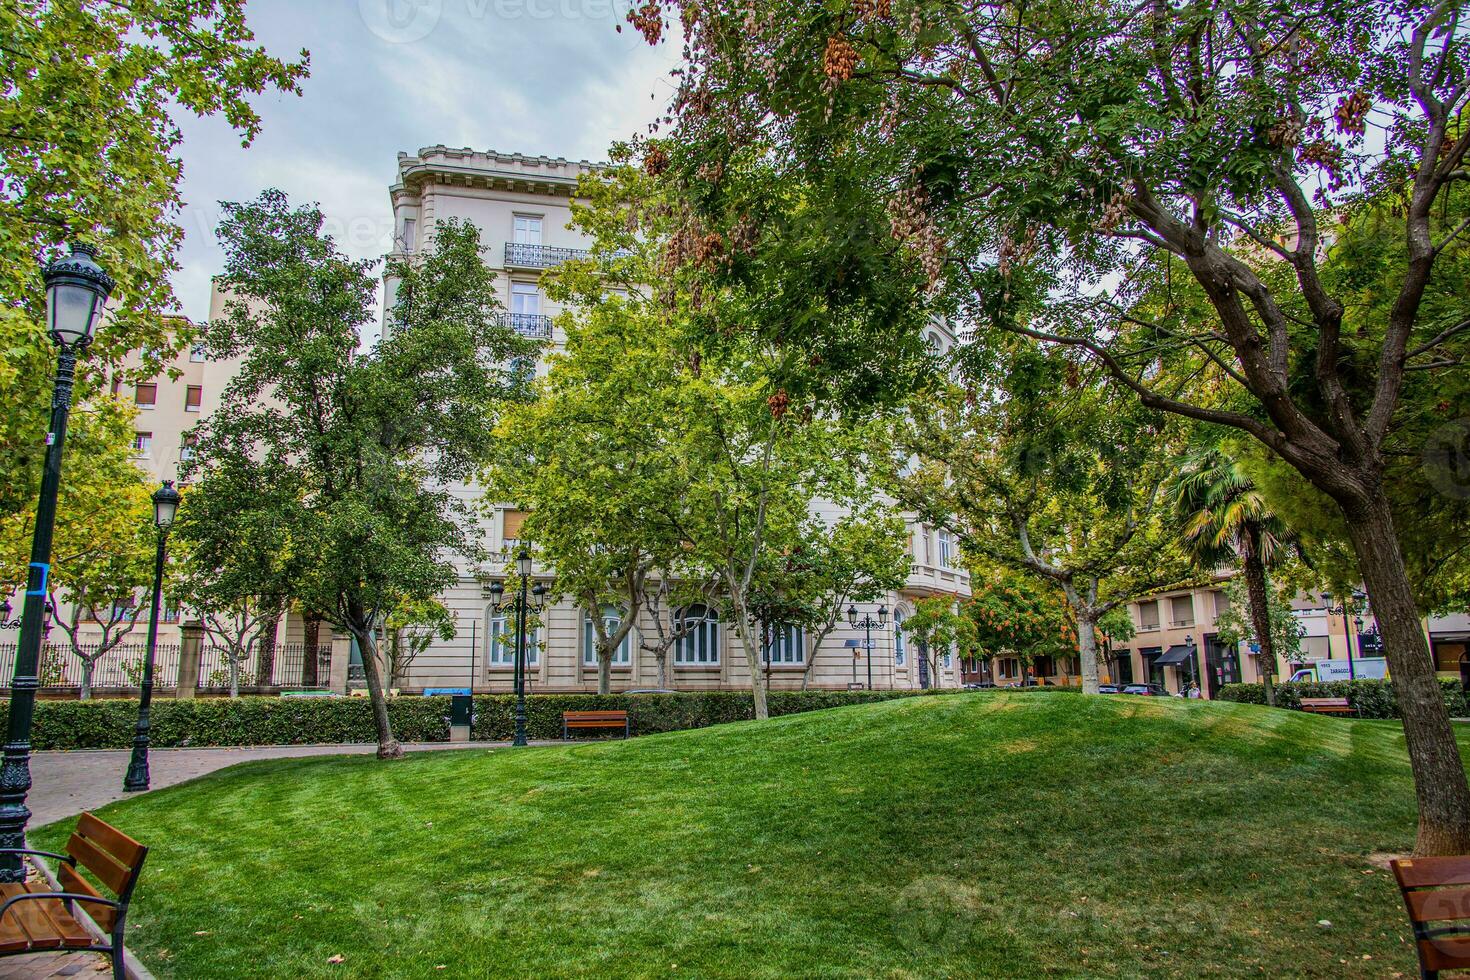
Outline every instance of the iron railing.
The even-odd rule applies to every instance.
[[[535,339],[552,339],[552,318],[538,314],[501,312],[497,317],[499,324],[510,329],[523,336]]]
[[[305,644],[281,644],[263,651],[257,648],[239,665],[239,687],[291,689],[325,686],[329,681],[331,644],[319,644],[314,665]],[[146,643],[125,643],[111,649],[94,661],[90,683],[92,689],[140,689],[146,648]],[[42,648],[39,676],[40,686],[45,689],[80,689],[84,665],[70,644],[47,643]],[[201,647],[197,689],[215,692],[229,690],[229,658],[225,647],[205,643]],[[181,651],[179,644],[158,644],[155,649],[154,684],[159,689],[176,689],[179,680]],[[16,644],[0,644],[0,686],[8,685],[14,671]],[[82,653],[89,654],[97,650],[97,644],[81,644]]]
[[[517,268],[544,269],[556,267],[564,262],[587,258],[588,250],[547,245],[507,242],[505,246],[504,261],[506,268]]]

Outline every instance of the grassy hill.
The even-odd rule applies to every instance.
[[[102,815],[153,847],[135,905],[133,944],[158,974],[177,977],[784,976],[1385,976],[1416,971],[1392,877],[1367,863],[1369,853],[1407,850],[1414,834],[1413,794],[1396,722],[1347,722],[1245,705],[1040,693],[989,693],[897,701],[591,746],[422,754],[391,766],[353,757],[252,763],[107,808]],[[44,846],[61,843],[60,824],[38,835]]]

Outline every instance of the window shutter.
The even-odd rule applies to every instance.
[[[505,510],[503,514],[503,540],[520,540],[521,532],[528,513],[520,510]]]

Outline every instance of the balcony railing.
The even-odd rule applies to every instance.
[[[550,317],[538,314],[516,313],[505,312],[498,315],[498,320],[501,326],[507,327],[524,336],[537,339],[552,339],[552,321]]]
[[[505,246],[505,267],[512,268],[545,269],[554,267],[568,261],[586,258],[589,254],[587,250],[581,249],[533,244],[507,242]]]
[[[522,243],[506,242],[504,264],[506,268],[525,269],[549,269],[568,261],[586,259],[593,255],[589,250],[583,249]],[[625,257],[631,253],[626,250],[616,250],[602,255],[602,262]]]

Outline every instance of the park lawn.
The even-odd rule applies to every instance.
[[[1345,721],[1247,705],[1035,692],[999,692],[916,698],[587,746],[419,754],[392,765],[357,756],[252,763],[105,808],[101,815],[152,847],[130,919],[129,943],[161,978],[279,977],[696,976],[1414,976],[1416,965],[1392,876],[1368,863],[1369,854],[1408,850],[1415,830],[1412,789],[1397,723]],[[66,821],[35,835],[49,849],[62,842]]]

